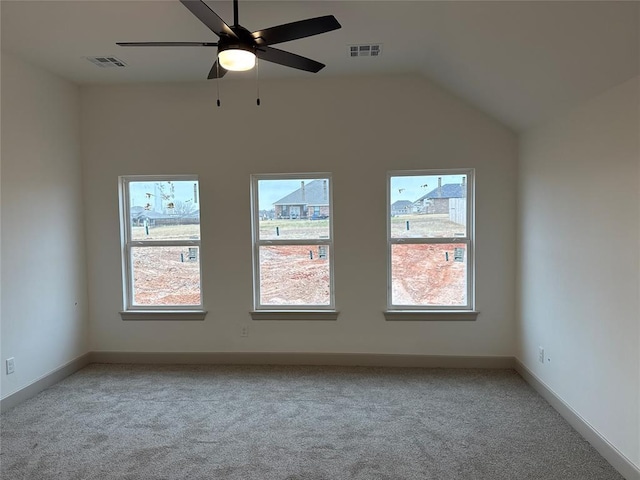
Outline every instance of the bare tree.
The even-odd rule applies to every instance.
[[[172,213],[179,216],[185,216],[195,212],[197,208],[190,199],[184,202],[180,201],[174,201],[174,207]]]

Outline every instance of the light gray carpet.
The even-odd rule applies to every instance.
[[[1,416],[0,477],[7,480],[130,479],[331,480],[380,479],[487,480],[569,480],[622,479],[609,464],[513,371],[505,370],[470,370],[257,366],[146,366],[93,364]]]

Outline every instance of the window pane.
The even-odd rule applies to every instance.
[[[187,181],[151,181],[129,182],[130,219],[131,223],[131,240],[182,240],[187,239],[196,240],[200,238],[200,219],[198,182],[194,180]]]
[[[155,305],[200,305],[200,272],[199,247],[135,247],[131,249],[133,270],[133,304],[138,306]]]
[[[270,246],[260,247],[259,261],[260,265],[260,304],[265,305],[331,305],[329,249],[326,245],[309,245],[297,246]]]
[[[272,239],[328,239],[330,235],[329,217],[330,209],[329,179],[286,179],[258,180],[259,240]]]
[[[467,175],[417,175],[415,176],[396,176],[390,178],[390,199],[391,233],[392,238],[408,238],[463,237],[467,235],[466,227],[467,207]]]
[[[397,244],[392,246],[392,305],[453,306],[464,306],[467,302],[467,285],[466,281],[467,273],[467,249],[465,244],[423,244],[417,245]]]

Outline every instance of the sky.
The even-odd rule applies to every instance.
[[[442,185],[451,184],[462,184],[462,178],[466,175],[444,175],[412,176],[395,176],[391,177],[390,190],[390,202],[392,204],[399,200],[407,200],[413,202],[424,195],[430,192],[438,187],[438,177],[442,177]]]
[[[301,181],[308,183],[314,180],[313,178],[299,178],[295,179],[259,180],[259,210],[271,210],[273,208],[273,203],[300,188]],[[156,184],[160,184],[164,185],[165,191],[169,191],[168,186],[168,182],[164,182],[144,181],[146,182],[130,182],[130,196],[131,206],[144,206],[148,203],[152,204],[150,208],[160,211],[156,204],[156,197],[159,193],[156,188]],[[175,198],[172,201],[194,202],[194,191],[193,187],[197,182],[191,180],[187,181],[173,181]],[[147,196],[148,192],[152,196]]]
[[[163,185],[165,192],[169,193],[169,182],[156,182],[151,181],[147,182],[130,182],[129,194],[131,206],[140,206],[144,207],[148,202],[151,206],[151,210],[162,211],[159,205],[159,197],[161,193],[156,187],[156,185]],[[169,201],[175,202],[176,201],[194,203],[199,206],[199,198],[194,198],[194,185],[198,181],[188,180],[186,181],[176,181],[172,182],[174,186],[174,198],[170,200],[166,200],[165,203]]]
[[[301,187],[301,182],[303,181],[307,184],[316,179],[314,178],[297,178],[299,179],[258,180],[259,210],[270,210],[274,208],[273,203],[295,191]]]
[[[410,175],[406,176],[391,176],[390,193],[390,202],[393,203],[399,200],[407,200],[412,202],[438,187],[438,175]],[[259,210],[269,210],[273,209],[273,203],[300,188],[301,181],[308,183],[314,180],[313,178],[296,178],[294,179],[281,179],[273,180],[263,179],[258,181],[259,203]],[[157,210],[155,197],[159,194],[155,187],[156,183],[165,185],[165,191],[168,191],[168,182],[130,182],[130,189],[131,206],[143,206],[149,203]],[[172,201],[194,202],[194,185],[198,182],[191,180],[173,182],[175,197]],[[461,184],[463,175],[441,175],[443,184]],[[151,196],[147,197],[148,192]]]
[[[438,177],[442,177],[442,185],[449,184],[462,184],[462,179],[465,175],[413,175],[409,176],[397,176],[391,177],[390,196],[391,204],[398,200],[407,200],[412,202],[424,195],[430,192],[438,186]],[[259,210],[269,210],[273,208],[273,203],[296,190],[300,187],[300,182],[304,180],[306,184],[314,179],[301,179],[273,180],[259,180]]]

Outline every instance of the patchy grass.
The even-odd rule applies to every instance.
[[[148,229],[148,234],[146,228],[141,226],[132,226],[131,233],[132,240],[198,240],[200,235],[200,226],[197,224],[191,224],[189,225],[168,225],[155,227],[151,226]]]
[[[414,214],[412,215],[402,215],[391,218],[391,233],[393,238],[448,237],[464,236],[466,233],[466,226],[450,221],[448,214]],[[410,223],[407,229],[407,222]]]
[[[395,247],[392,262],[392,295],[395,304],[414,305],[430,304],[459,305],[466,302],[466,250],[464,262],[454,262],[454,246],[465,247],[461,245],[404,245]],[[261,300],[263,304],[328,304],[330,299],[329,258],[319,259],[317,245],[306,246],[271,246],[261,248]],[[198,304],[200,300],[199,283],[199,261],[187,261],[188,247],[152,247],[133,249],[135,303],[143,305]],[[465,227],[450,221],[447,215],[415,215],[391,217],[391,230],[394,238],[438,237],[454,237],[458,234],[465,234]],[[329,238],[329,220],[278,220],[260,220],[259,229],[261,239],[308,239]],[[149,227],[148,235],[144,227],[132,227],[133,240],[184,240],[199,239],[199,225]],[[181,262],[181,252],[185,258]]]
[[[275,219],[273,220],[261,220],[259,224],[259,231],[260,239],[316,239],[329,238],[330,232],[328,219],[316,220],[297,220]]]

